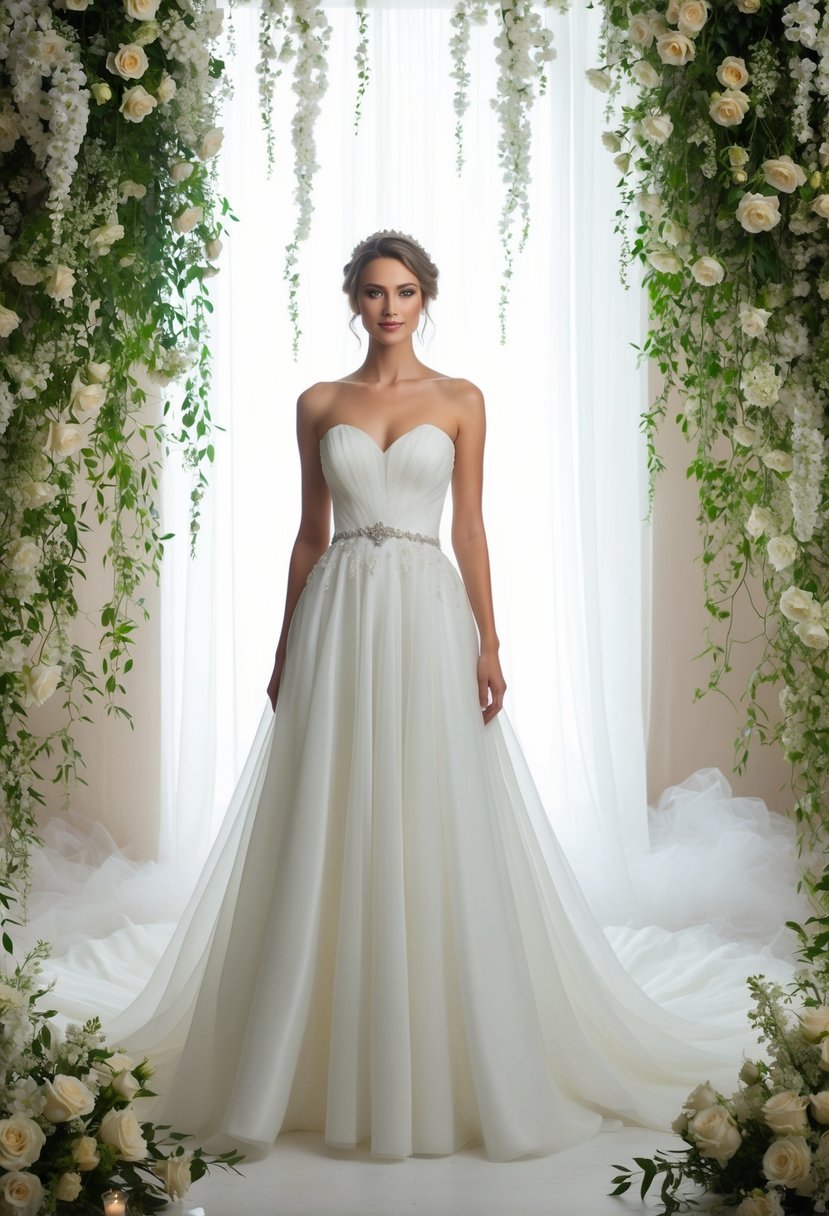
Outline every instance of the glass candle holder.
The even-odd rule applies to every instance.
[[[128,1216],[128,1204],[129,1192],[127,1188],[119,1187],[106,1192],[102,1195],[102,1199],[104,1216]]]

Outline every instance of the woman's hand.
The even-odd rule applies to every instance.
[[[483,651],[479,657],[477,665],[477,673],[479,697],[479,701],[483,714],[484,726],[499,712],[502,707],[504,694],[507,686],[501,670],[500,663],[497,653],[493,651]],[[489,690],[492,690],[492,700],[487,704],[489,697]]]
[[[285,659],[284,655],[277,653],[274,669],[267,690],[267,694],[271,702],[274,713],[276,709],[278,694],[285,663]]]

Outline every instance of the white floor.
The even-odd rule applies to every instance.
[[[658,1148],[680,1148],[682,1141],[668,1134],[629,1128],[599,1135],[589,1143],[549,1157],[504,1163],[489,1162],[481,1149],[470,1149],[449,1157],[382,1161],[366,1153],[342,1152],[328,1148],[319,1133],[295,1132],[281,1136],[269,1158],[240,1166],[244,1177],[218,1169],[194,1185],[184,1201],[165,1209],[165,1213],[200,1216],[521,1216],[625,1216],[659,1207],[652,1199],[643,1207],[636,1187],[623,1198],[609,1198],[614,1164],[630,1164],[634,1155],[651,1157]]]

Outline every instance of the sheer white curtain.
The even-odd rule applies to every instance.
[[[613,232],[617,174],[600,143],[604,99],[585,83],[584,69],[594,63],[598,14],[579,5],[564,18],[547,10],[559,51],[534,117],[532,229],[512,280],[507,346],[499,346],[497,304],[501,253],[496,229],[502,189],[497,164],[493,24],[473,32],[471,106],[466,125],[466,166],[456,175],[449,45],[451,4],[412,5],[383,0],[370,5],[371,76],[359,131],[354,134],[356,16],[350,6],[326,5],[333,25],[330,86],[322,105],[313,233],[300,259],[301,351],[293,363],[281,257],[293,223],[289,79],[276,106],[277,171],[268,182],[257,97],[256,6],[236,11],[235,97],[226,114],[221,184],[241,222],[232,228],[214,293],[214,416],[222,427],[196,562],[188,563],[185,538],[188,483],[173,461],[165,472],[165,525],[181,538],[169,547],[163,578],[163,835],[165,856],[199,862],[213,838],[261,715],[282,615],[288,558],[298,523],[299,469],[294,430],[296,396],[311,382],[340,377],[358,365],[365,352],[350,333],[341,270],[356,242],[384,226],[411,233],[426,246],[441,270],[440,291],[419,357],[439,372],[470,378],[485,391],[488,420],[484,499],[507,708],[556,831],[581,872],[647,840],[643,704],[643,458],[637,420],[646,392],[630,343],[639,341],[641,295],[636,281],[627,293],[618,282],[619,243]],[[444,549],[450,554],[451,495],[444,516]]]

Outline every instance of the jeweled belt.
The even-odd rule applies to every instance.
[[[378,546],[391,537],[404,538],[434,545],[440,549],[440,538],[396,528],[378,521],[371,525],[364,526],[348,531],[337,531],[332,535],[331,543],[355,537],[364,536],[370,537]]]

